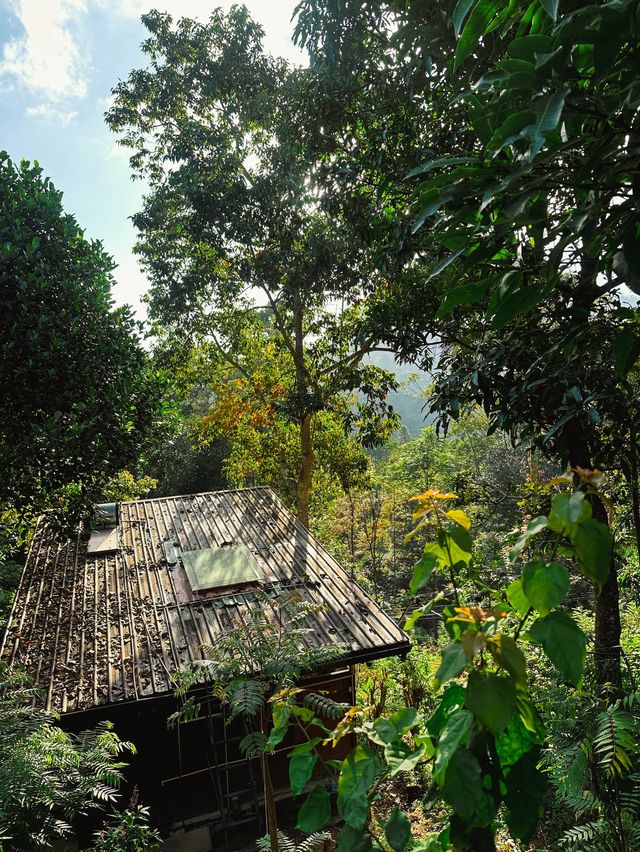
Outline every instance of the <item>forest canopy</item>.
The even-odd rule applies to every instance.
[[[299,67],[266,52],[263,31],[243,6],[214,10],[206,23],[155,11],[144,15],[143,65],[115,85],[105,121],[130,156],[131,175],[146,188],[135,217],[136,251],[149,282],[145,329],[111,299],[113,263],[99,242],[88,242],[39,166],[0,159],[1,209],[0,509],[4,516],[1,600],[7,608],[34,514],[53,508],[75,524],[94,502],[268,484],[412,638],[407,660],[383,660],[359,669],[356,707],[297,693],[304,662],[304,608],[286,603],[291,626],[285,644],[257,604],[253,623],[231,632],[215,655],[176,675],[184,720],[198,711],[188,692],[205,668],[215,670],[215,694],[245,726],[244,757],[261,762],[267,817],[262,849],[298,848],[279,825],[268,766],[291,726],[304,740],[288,753],[290,786],[305,850],[330,842],[341,852],[384,850],[602,849],[623,852],[640,847],[639,561],[640,507],[638,452],[640,325],[640,7],[637,0],[405,3],[394,0],[300,0],[291,33],[310,61]],[[389,400],[401,387],[399,371],[416,368],[429,378],[418,399],[425,427],[410,437]],[[36,717],[22,731],[17,706],[3,695],[8,739],[47,754],[52,719]],[[351,743],[344,759],[325,762],[323,746]],[[116,831],[146,831],[146,815],[137,812]],[[41,825],[44,803],[10,817]],[[381,368],[378,352],[396,359],[395,369]],[[111,742],[111,758],[130,745]]]

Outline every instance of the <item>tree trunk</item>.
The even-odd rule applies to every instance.
[[[618,690],[622,685],[620,637],[621,629],[617,568],[613,551],[607,579],[596,597],[595,612],[594,645],[596,676],[599,684],[610,683]],[[570,467],[581,467],[592,470],[592,461],[587,443],[577,423],[570,450]],[[609,526],[609,520],[606,508],[598,497],[592,496],[590,500],[595,519]]]
[[[303,408],[299,427],[301,458],[297,484],[297,517],[305,527],[309,528],[309,513],[310,495],[314,465],[314,455],[312,430],[313,412]],[[304,343],[304,331],[303,320],[304,308],[300,291],[295,291],[293,299],[294,345],[294,359],[296,374],[296,389],[300,404],[306,406],[307,391],[310,385],[308,372],[305,364]]]
[[[267,820],[267,828],[270,840],[271,848],[271,852],[279,852],[279,845],[276,807],[269,765],[269,757],[266,752],[262,752],[261,759],[265,801],[265,808]],[[260,711],[260,722],[262,732],[267,736],[267,728],[264,710]]]
[[[637,451],[637,443],[635,429],[631,423],[630,438],[630,452],[629,456],[630,476],[630,485],[632,501],[632,513],[637,553],[640,561],[640,495],[638,478]]]
[[[297,486],[297,517],[305,527],[309,528],[309,515],[310,495],[314,464],[314,458],[312,434],[312,415],[308,414],[303,419],[300,425],[301,462],[299,470]]]

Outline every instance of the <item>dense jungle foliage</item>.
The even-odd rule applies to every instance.
[[[271,755],[293,725],[305,739],[289,754],[289,780],[298,811],[296,827],[281,825],[265,780],[268,833],[259,849],[418,850],[640,850],[640,501],[637,436],[640,395],[640,5],[637,0],[457,0],[300,0],[291,32],[310,60],[300,68],[263,51],[263,33],[243,6],[214,11],[206,24],[153,11],[145,16],[144,65],[115,86],[105,122],[130,152],[131,175],[145,183],[144,205],[134,218],[139,259],[150,283],[145,327],[111,300],[113,262],[100,244],[88,242],[41,168],[0,156],[0,619],[5,625],[37,513],[51,509],[62,534],[91,519],[92,503],[269,484],[365,589],[412,637],[410,655],[359,667],[355,708],[304,692],[295,683],[302,672],[340,654],[340,643],[311,659],[304,643],[305,608],[285,598],[277,632],[257,606],[254,622],[235,629],[191,671],[176,672],[177,692],[190,714],[189,687],[205,674],[248,732],[242,747],[268,778]],[[19,673],[3,673],[0,685],[0,849],[50,849],[90,809],[106,812],[93,849],[154,849],[160,841],[137,794],[127,807],[116,795],[135,744],[122,742],[108,724],[74,737],[60,730]],[[414,394],[424,426],[411,435],[391,403]],[[343,761],[326,761],[317,747],[355,734],[356,746]],[[325,782],[308,785],[319,766]],[[424,377],[417,392],[411,370]]]

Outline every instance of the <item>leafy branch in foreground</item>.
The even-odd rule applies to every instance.
[[[96,728],[76,735],[68,734],[56,726],[54,716],[32,706],[34,695],[25,678],[18,674],[4,675],[0,681],[0,833],[0,841],[8,841],[11,850],[30,852],[39,849],[49,849],[53,839],[72,836],[71,823],[76,816],[93,809],[100,809],[116,800],[116,792],[122,780],[125,763],[118,758],[125,752],[135,752],[133,744],[119,740],[109,722],[100,722]]]
[[[391,716],[369,719],[369,709],[350,708],[334,729],[329,731],[307,706],[299,707],[288,690],[272,698],[273,730],[270,740],[281,742],[291,721],[306,732],[306,741],[290,751],[290,783],[295,796],[304,790],[319,756],[318,746],[338,743],[347,734],[358,734],[359,742],[343,761],[327,761],[327,770],[335,774],[337,795],[324,785],[314,785],[299,811],[298,828],[310,833],[322,830],[332,814],[333,803],[344,822],[338,845],[339,852],[381,850],[390,846],[394,850],[495,850],[496,819],[500,811],[513,838],[529,843],[536,830],[548,781],[540,766],[545,727],[528,686],[524,643],[540,646],[563,681],[577,688],[582,678],[587,637],[562,605],[569,589],[569,572],[563,560],[572,559],[581,574],[600,586],[606,580],[611,544],[608,528],[592,517],[591,503],[598,478],[588,471],[577,471],[580,487],[572,493],[560,492],[553,497],[549,514],[532,520],[509,554],[514,567],[535,541],[538,546],[536,557],[523,560],[521,576],[502,591],[492,591],[493,605],[487,608],[462,604],[457,574],[468,569],[472,554],[471,520],[461,508],[448,508],[455,495],[431,489],[415,498],[415,534],[429,536],[410,583],[413,594],[426,586],[435,570],[449,578],[452,601],[441,613],[451,643],[444,648],[434,684],[437,690],[445,686],[434,714],[425,719],[415,708],[403,707]],[[385,780],[430,761],[433,781],[428,797],[450,806],[449,823],[441,832],[420,840],[413,838],[409,817],[396,807],[385,821],[375,816],[371,808]],[[631,740],[619,709],[605,711],[616,722],[613,739],[599,716],[601,730],[593,747],[604,769],[627,767]],[[432,602],[413,611],[405,626],[411,630],[417,619],[432,607]]]

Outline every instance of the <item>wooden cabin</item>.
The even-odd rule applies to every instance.
[[[38,522],[0,654],[8,666],[25,668],[41,692],[43,706],[60,714],[62,727],[74,731],[92,727],[101,719],[111,719],[119,736],[137,744],[128,775],[139,788],[143,802],[152,808],[152,821],[168,836],[174,836],[167,849],[234,849],[233,835],[239,825],[260,821],[262,786],[258,761],[244,760],[237,746],[244,733],[238,721],[228,725],[223,708],[204,691],[203,711],[197,719],[168,730],[166,719],[178,706],[172,690],[172,675],[203,656],[202,648],[244,620],[260,596],[263,608],[284,592],[294,592],[300,599],[323,605],[310,619],[309,641],[318,645],[341,645],[345,652],[326,670],[303,678],[310,690],[324,690],[336,700],[354,703],[354,665],[387,656],[405,655],[410,646],[406,635],[266,487],[124,502],[107,508],[104,528],[61,541],[48,526],[46,514]],[[286,747],[272,761],[276,796],[288,796]],[[195,845],[187,839],[197,829],[208,838]]]

